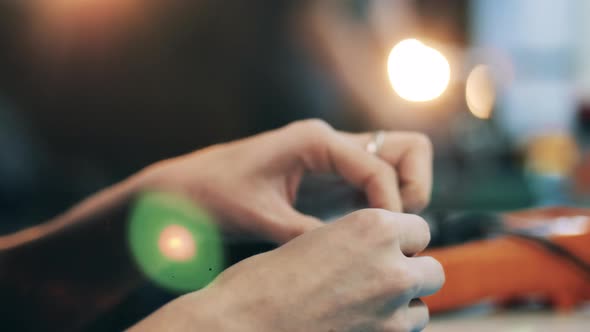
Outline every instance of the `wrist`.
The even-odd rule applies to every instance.
[[[228,325],[232,318],[231,316],[224,316],[224,311],[221,306],[223,300],[219,300],[218,294],[211,292],[207,288],[180,297],[167,304],[128,330],[128,332],[172,331],[214,331],[225,332],[238,331],[240,330],[231,329]]]
[[[186,320],[190,325],[200,327],[200,330],[227,332],[231,332],[232,330],[228,325],[231,319],[231,316],[225,315],[224,302],[223,296],[214,290],[207,288],[202,289],[202,290],[185,295],[179,298],[179,307],[182,307],[184,311],[188,311],[186,314]]]
[[[243,294],[238,294],[216,286],[214,281],[210,286],[198,291],[184,296],[178,299],[179,301],[186,301],[181,307],[191,310],[188,321],[191,326],[199,326],[200,330],[226,332],[231,332],[270,331],[259,319],[258,312],[264,308],[247,305],[241,299]]]

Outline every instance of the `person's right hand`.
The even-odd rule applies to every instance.
[[[355,212],[337,221],[304,234],[275,250],[246,259],[225,271],[207,288],[175,300],[136,326],[137,330],[212,331],[278,332],[375,331],[420,331],[428,323],[428,309],[420,302],[411,300],[437,292],[444,282],[444,273],[441,265],[431,257],[413,257],[427,246],[430,236],[427,223],[418,216],[390,212],[378,209],[368,209]]]

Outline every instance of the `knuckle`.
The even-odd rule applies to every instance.
[[[422,319],[423,320],[422,323],[421,329],[425,328],[428,324],[430,321],[430,315],[428,307],[425,304],[425,312]]]
[[[417,215],[413,215],[414,220],[412,221],[416,223],[419,234],[424,240],[426,246],[431,240],[431,234],[430,227],[427,221],[421,217]]]
[[[413,331],[413,324],[407,318],[403,318],[399,315],[396,315],[396,316],[387,321],[383,326],[381,330],[381,331],[386,332],[409,332]]]
[[[419,284],[415,273],[405,264],[398,262],[397,264],[393,264],[386,273],[388,275],[387,279],[389,284],[386,287],[389,293],[402,299],[410,300],[418,291]]]
[[[327,142],[331,142],[331,137],[335,131],[326,121],[319,119],[308,119],[306,120],[302,120],[295,122],[291,125],[296,134],[300,138],[299,142],[304,150],[310,151],[314,155],[323,155]]]
[[[443,265],[437,260],[434,258],[430,256],[424,256],[425,259],[429,259],[432,265],[436,275],[438,278],[438,282],[439,288],[443,286],[446,280],[446,277]]]
[[[388,246],[395,242],[398,236],[398,231],[395,226],[396,222],[392,215],[394,214],[386,210],[378,209],[364,209],[352,213],[349,217],[351,225],[350,229],[353,233],[353,237],[356,239],[361,239],[371,247],[380,247],[383,245]]]
[[[304,120],[297,121],[293,123],[293,127],[297,128],[305,133],[320,134],[325,134],[333,131],[333,129],[326,121],[319,119],[308,119]]]
[[[364,209],[354,213],[354,221],[357,226],[357,230],[368,236],[374,241],[377,237],[387,240],[392,240],[397,237],[394,219],[391,212],[381,209]]]
[[[295,148],[303,159],[303,161],[307,167],[312,168],[323,167],[319,165],[327,164],[326,160],[326,151],[333,140],[334,130],[327,122],[319,119],[308,119],[304,120],[296,121],[287,126],[285,130],[296,139]]]

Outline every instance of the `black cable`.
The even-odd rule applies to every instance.
[[[562,246],[557,244],[546,238],[521,231],[502,230],[502,233],[508,235],[527,240],[535,243],[541,246],[555,255],[565,259],[577,266],[587,274],[587,278],[590,279],[590,265],[579,257]]]

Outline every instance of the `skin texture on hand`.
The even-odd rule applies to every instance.
[[[225,231],[239,235],[257,236],[280,243],[287,243],[278,249],[246,259],[225,271],[208,288],[184,296],[170,303],[133,328],[139,331],[165,330],[264,331],[412,331],[423,329],[428,320],[428,309],[421,303],[411,303],[412,299],[434,293],[444,283],[444,273],[439,263],[430,257],[412,257],[425,248],[430,239],[428,225],[419,217],[390,211],[416,211],[424,207],[429,199],[432,180],[432,147],[427,137],[414,133],[387,133],[378,156],[368,153],[365,148],[372,135],[343,133],[318,120],[307,120],[239,141],[223,144],[156,164],[145,171],[149,188],[182,192],[215,215]],[[377,209],[361,210],[325,226],[317,219],[300,213],[293,208],[300,182],[306,172],[335,173],[366,193],[370,206]]]
[[[178,330],[189,331],[245,331],[276,332],[305,331],[314,332],[341,331],[415,331],[423,329],[428,321],[428,310],[422,303],[411,303],[412,299],[431,294],[438,290],[444,282],[444,273],[440,264],[431,257],[413,257],[427,246],[430,237],[427,223],[419,217],[375,209],[366,209],[351,214],[335,222],[306,233],[275,250],[246,259],[225,271],[206,289],[182,297],[172,302],[133,328],[133,331]]]
[[[97,256],[81,263],[71,264],[72,270],[59,270],[59,280],[78,280],[91,289],[101,289],[95,294],[84,292],[87,303],[98,303],[101,294],[110,292],[111,298],[118,298],[133,288],[137,271],[126,272],[131,267],[123,253],[113,252],[120,260],[109,259],[107,254],[123,245],[125,240],[112,238],[117,246],[105,240],[93,245],[78,234],[92,236],[98,227],[108,233],[108,223],[124,226],[124,217],[114,218],[111,213],[143,191],[152,190],[184,193],[196,203],[215,215],[224,230],[239,236],[254,236],[286,244],[278,249],[246,260],[230,268],[208,288],[182,297],[166,306],[139,325],[140,330],[227,331],[404,331],[423,326],[427,319],[427,309],[420,305],[409,305],[410,300],[434,292],[444,278],[439,264],[431,258],[412,258],[428,244],[429,236],[427,225],[417,217],[387,211],[415,211],[427,204],[430,192],[432,150],[428,139],[416,133],[387,133],[378,157],[364,150],[372,134],[351,134],[339,132],[319,120],[307,120],[243,140],[219,145],[152,165],[124,181],[102,190],[49,222],[0,238],[0,255],[10,255],[22,248],[30,248],[31,266],[43,255],[64,260],[68,257],[80,258],[69,242],[62,241],[60,234],[75,242],[82,242]],[[366,193],[370,206],[378,209],[359,211],[325,227],[318,219],[298,212],[292,207],[304,172],[335,173]],[[81,278],[78,270],[89,270],[85,263],[95,266],[118,266],[111,274],[121,277],[105,284],[102,278]],[[76,284],[60,285],[67,292],[77,292]],[[30,299],[19,293],[17,299],[26,302]],[[43,279],[43,274],[37,273],[31,277]],[[30,320],[39,320],[39,316],[31,315]],[[34,245],[38,240],[48,246]],[[105,265],[96,265],[100,259]]]
[[[166,190],[185,193],[197,203],[215,215],[224,230],[231,234],[242,236],[259,237],[279,243],[283,243],[305,232],[321,225],[318,219],[297,212],[293,207],[301,179],[306,172],[338,174],[351,184],[365,192],[371,208],[381,208],[393,211],[418,211],[428,203],[432,180],[432,149],[430,141],[423,134],[399,132],[387,133],[378,157],[364,150],[372,134],[354,134],[339,132],[320,120],[307,120],[294,123],[282,128],[239,141],[218,145],[186,155],[158,163],[146,169],[146,187],[158,190]]]

